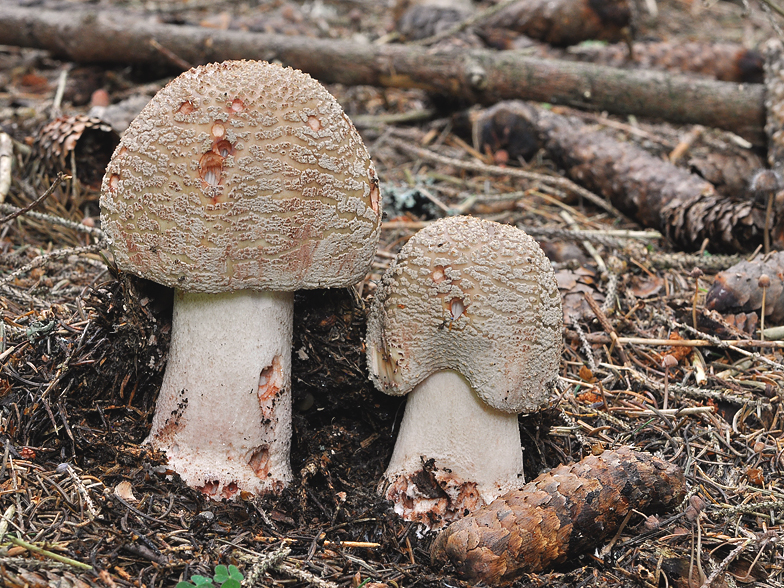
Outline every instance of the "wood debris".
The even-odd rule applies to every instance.
[[[688,249],[698,249],[706,239],[717,250],[744,251],[752,250],[762,242],[765,229],[765,210],[751,201],[719,195],[712,184],[701,178],[654,156],[639,147],[617,141],[606,133],[592,130],[575,117],[570,118],[524,103],[513,101],[497,104],[475,119],[475,136],[483,137],[488,134],[497,137],[503,133],[486,130],[498,124],[499,116],[505,125],[512,118],[519,129],[515,134],[517,143],[524,143],[520,137],[525,126],[529,129],[526,145],[536,141],[576,182],[607,197],[614,206],[627,213],[645,226],[657,228],[675,244]]]
[[[690,72],[719,80],[743,83],[763,83],[763,58],[762,53],[734,43],[711,43],[689,42],[682,43],[662,42],[635,42],[629,51],[629,45],[617,44],[602,46],[573,47],[567,52],[566,56],[584,61],[610,66],[664,70],[674,72]]]

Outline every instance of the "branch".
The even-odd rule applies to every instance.
[[[58,11],[10,6],[0,3],[0,44],[48,49],[57,57],[83,62],[151,63],[161,61],[161,52],[150,43],[156,41],[186,62],[196,64],[233,59],[277,60],[309,73],[324,83],[417,88],[485,104],[516,98],[568,105],[581,108],[662,119],[675,123],[698,124],[730,130],[760,145],[764,143],[764,88],[757,84],[741,85],[651,71],[631,71],[589,64],[532,58],[517,51],[469,50],[462,49],[434,51],[412,46],[361,44],[355,42],[161,24],[118,11]]]

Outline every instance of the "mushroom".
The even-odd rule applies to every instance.
[[[551,401],[562,349],[563,308],[551,264],[535,241],[522,231],[511,226],[469,217],[453,217],[439,220],[414,235],[402,249],[380,282],[370,311],[367,335],[367,357],[371,379],[380,391],[393,395],[409,395],[393,454],[379,489],[402,517],[435,528],[466,513],[523,484],[523,465],[518,413],[538,411]]]
[[[334,98],[319,83],[300,71],[257,61],[231,61],[194,68],[173,80],[152,99],[126,131],[108,166],[102,185],[101,216],[118,268],[175,289],[171,347],[148,443],[165,452],[171,468],[189,485],[216,499],[280,491],[292,477],[289,462],[291,426],[291,357],[293,292],[298,289],[345,287],[362,281],[374,256],[380,229],[379,189],[375,169],[359,135]]]

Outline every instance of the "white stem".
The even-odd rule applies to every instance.
[[[170,466],[188,484],[217,499],[234,497],[241,491],[257,494],[282,489],[292,478],[289,460],[291,433],[291,351],[293,324],[293,293],[243,291],[223,294],[198,294],[175,291],[170,353],[148,442],[166,453]]]
[[[471,508],[465,498],[468,485],[475,484],[475,489],[483,503],[488,503],[509,490],[519,488],[523,483],[523,462],[517,415],[493,409],[479,399],[465,378],[455,371],[441,371],[432,375],[422,382],[409,394],[403,418],[392,457],[384,478],[389,483],[386,496],[395,502],[398,513],[410,519],[428,523],[420,514],[433,509],[445,511],[435,514],[446,519],[462,516],[463,507]],[[422,477],[423,462],[433,459],[437,482],[454,504],[445,506],[426,498],[430,493],[425,489],[414,487]]]

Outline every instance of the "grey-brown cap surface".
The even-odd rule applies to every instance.
[[[393,395],[406,394],[430,375],[440,370],[454,370],[461,373],[484,402],[499,410],[518,413],[539,410],[550,401],[561,355],[563,322],[561,301],[550,262],[533,239],[518,228],[471,217],[452,217],[437,221],[415,234],[403,248],[379,285],[368,322],[367,351],[371,378],[380,390]]]
[[[344,287],[362,280],[372,260],[380,231],[379,189],[374,167],[358,133],[335,99],[316,81],[300,71],[256,61],[233,61],[197,67],[179,76],[157,94],[127,130],[113,156],[102,184],[102,226],[110,237],[117,264],[122,269],[174,288],[211,293],[246,289],[288,291],[304,288]]]

